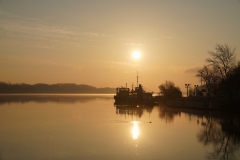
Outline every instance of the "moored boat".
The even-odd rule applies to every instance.
[[[125,87],[116,88],[116,95],[114,95],[115,103],[117,104],[121,103],[134,104],[152,104],[154,103],[152,94],[154,93],[152,92],[146,92],[141,84],[139,84],[139,86],[134,89],[132,87],[131,91],[129,88]]]

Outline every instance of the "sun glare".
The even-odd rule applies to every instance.
[[[132,131],[132,138],[134,139],[138,139],[139,134],[139,130],[138,126],[139,122],[137,121],[132,121],[131,123],[133,124]]]
[[[134,59],[139,59],[141,55],[139,51],[134,51],[132,55]]]

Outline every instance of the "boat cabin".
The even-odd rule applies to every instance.
[[[119,96],[129,96],[129,92],[130,90],[131,89],[122,87],[120,88],[116,88],[116,95]]]

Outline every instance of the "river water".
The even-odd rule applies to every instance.
[[[148,159],[159,160],[185,160],[224,159],[240,159],[240,119],[238,115],[223,114],[218,112],[199,111],[195,110],[172,109],[162,105],[148,106],[136,106],[114,105],[113,95],[42,95],[0,95],[0,160],[66,160],[95,159],[100,160],[111,159],[130,160],[135,159],[144,160]]]

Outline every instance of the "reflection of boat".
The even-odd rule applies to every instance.
[[[152,111],[154,107],[154,105],[146,104],[136,105],[138,104],[132,104],[130,105],[115,105],[116,109],[116,114],[125,115],[129,115],[141,117],[142,116],[144,112],[146,112],[150,114]]]
[[[139,86],[134,88],[133,90],[133,86],[131,90],[129,88],[125,87],[116,88],[116,95],[114,96],[115,102],[115,104],[123,103],[132,104],[153,104],[153,95],[152,97],[153,92],[146,92],[141,84],[139,84]],[[137,83],[138,81],[138,75],[137,77]]]

